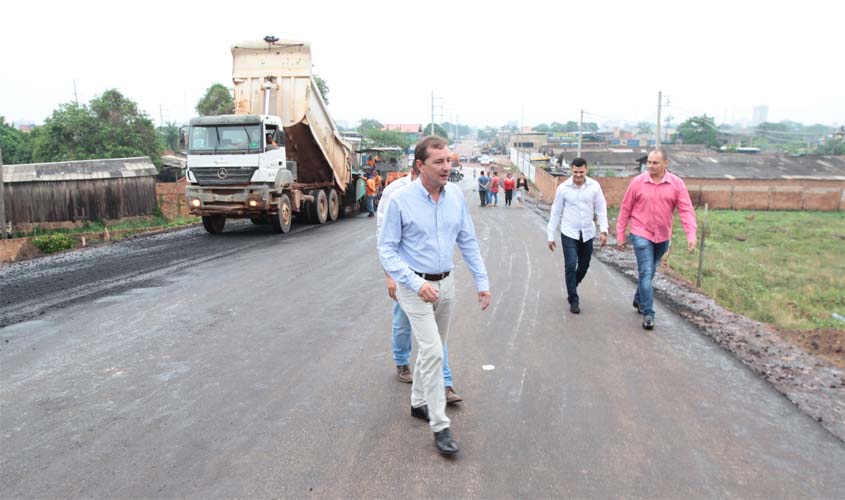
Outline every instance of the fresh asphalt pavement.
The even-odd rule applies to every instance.
[[[409,416],[409,386],[396,380],[390,345],[391,309],[375,250],[375,221],[362,215],[319,227],[305,225],[282,237],[245,224],[218,238],[192,229],[91,250],[53,261],[0,268],[0,312],[8,320],[0,332],[0,498],[265,498],[567,498],[645,497],[650,498],[845,498],[845,446],[731,356],[658,302],[656,329],[644,332],[630,303],[635,285],[595,259],[582,286],[582,314],[573,316],[566,307],[560,247],[553,255],[545,245],[545,220],[530,208],[479,208],[469,168],[463,186],[491,279],[493,301],[488,311],[480,311],[471,277],[457,256],[456,275],[458,302],[448,343],[456,388],[466,401],[447,410],[461,451],[454,459],[438,456],[427,424]],[[70,273],[96,277],[82,287]]]

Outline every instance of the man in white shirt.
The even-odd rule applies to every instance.
[[[573,160],[571,166],[571,177],[557,187],[547,229],[548,247],[552,252],[556,249],[555,232],[560,232],[565,264],[565,279],[570,310],[574,314],[580,314],[580,304],[576,286],[584,279],[590,263],[596,229],[594,219],[598,221],[600,233],[600,243],[602,247],[606,245],[608,227],[606,201],[599,183],[587,177],[587,162],[579,157]]]

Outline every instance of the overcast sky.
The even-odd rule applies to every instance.
[[[671,105],[663,111],[677,122],[705,112],[721,122],[751,121],[753,106],[768,105],[770,121],[790,120],[839,125],[845,123],[845,70],[842,33],[845,7],[840,1],[806,0],[798,3],[761,1],[657,2],[586,1],[582,2],[516,1],[341,2],[295,1],[160,1],[122,2],[6,0],[0,32],[0,113],[9,121],[43,122],[59,104],[74,100],[74,80],[81,103],[110,88],[117,88],[156,120],[184,122],[195,114],[194,107],[209,85],[218,82],[231,86],[231,44],[268,35],[311,42],[314,71],[328,82],[331,115],[337,120],[355,124],[360,118],[373,118],[385,123],[427,123],[430,119],[432,90],[437,98],[436,121],[457,121],[475,126],[506,124],[509,120],[528,125],[576,120],[580,109],[585,110],[585,121],[608,122],[656,121],[657,93],[661,89]]]

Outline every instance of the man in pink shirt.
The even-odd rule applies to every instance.
[[[677,208],[688,242],[688,252],[693,253],[697,244],[696,233],[697,227],[695,213],[686,187],[682,179],[667,171],[668,162],[664,149],[658,149],[648,154],[647,171],[635,177],[629,185],[622,202],[617,224],[617,248],[624,251],[626,244],[625,233],[630,221],[630,238],[634,247],[639,275],[639,281],[633,304],[643,316],[643,328],[649,330],[654,328],[653,291],[652,282],[657,265],[669,247],[674,219],[674,212]]]

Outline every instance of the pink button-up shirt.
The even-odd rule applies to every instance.
[[[660,183],[655,183],[647,172],[638,175],[630,183],[623,199],[617,223],[617,241],[625,241],[625,231],[630,221],[631,233],[657,243],[663,242],[671,239],[675,208],[677,208],[688,242],[696,241],[697,222],[688,191],[683,180],[667,171]]]

